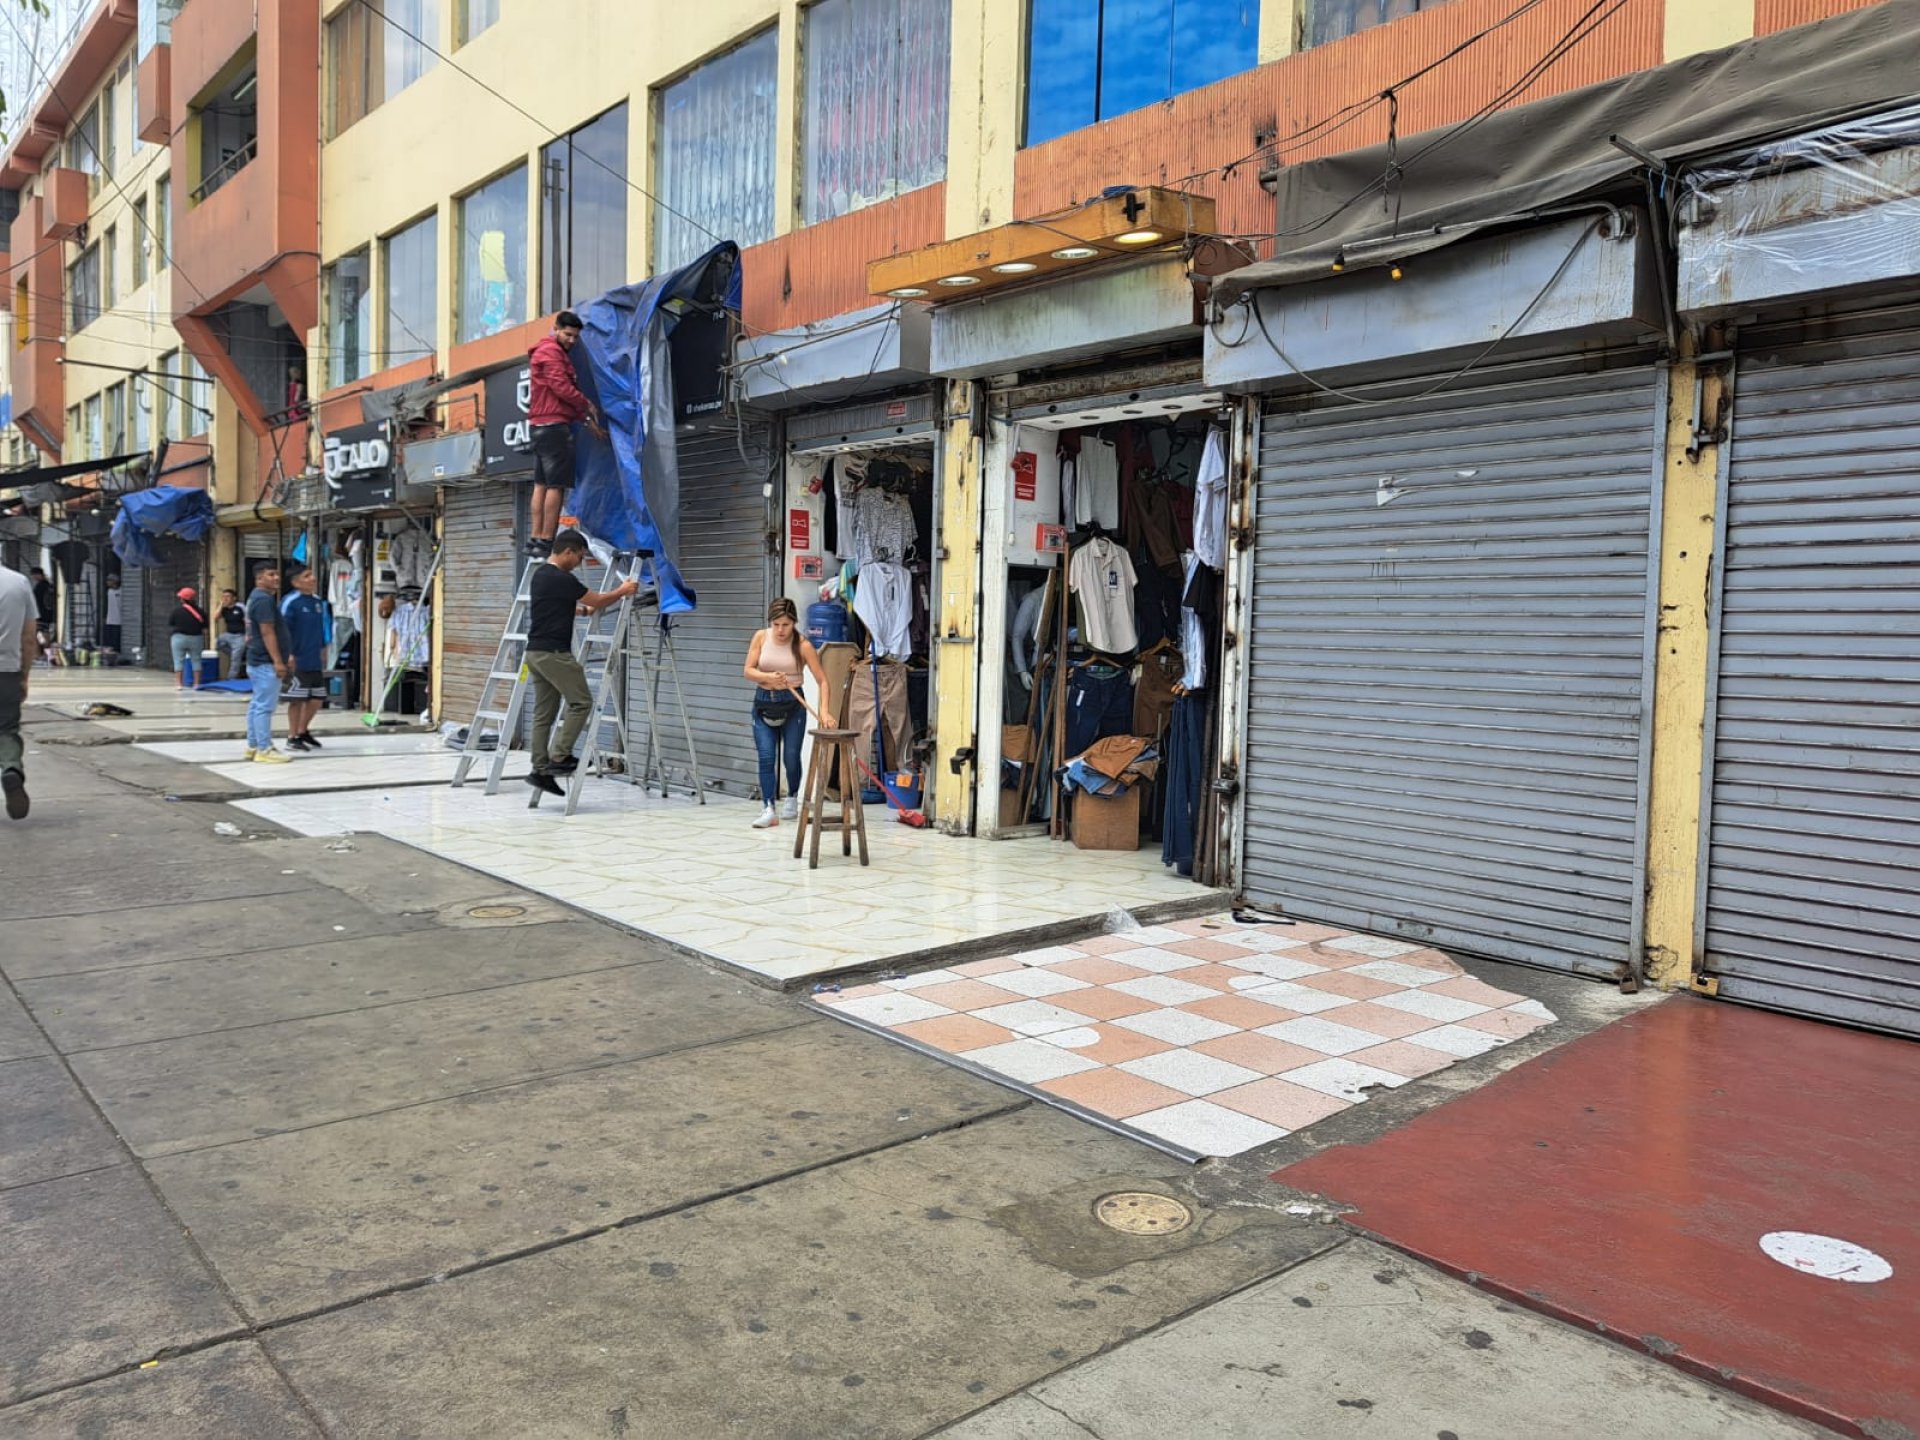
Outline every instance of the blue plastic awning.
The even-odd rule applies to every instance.
[[[169,536],[190,542],[203,540],[216,524],[215,508],[205,490],[171,486],[161,486],[120,496],[119,512],[114,521],[110,539],[113,550],[125,565],[153,567],[164,562],[157,540]]]

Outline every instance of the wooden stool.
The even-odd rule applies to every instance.
[[[813,743],[799,807],[799,822],[793,856],[800,859],[811,826],[812,838],[809,868],[818,868],[821,832],[832,823],[840,829],[844,855],[851,855],[854,835],[858,836],[860,865],[870,864],[854,747],[861,732],[843,729],[813,729]],[[827,812],[827,793],[836,758],[840,762],[839,815],[830,821]]]

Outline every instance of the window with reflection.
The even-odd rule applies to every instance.
[[[822,0],[805,11],[802,212],[809,223],[831,218],[943,179],[946,173],[950,55],[950,0]]]
[[[1306,30],[1306,44],[1316,46],[1425,10],[1436,8],[1448,0],[1310,0]]]
[[[628,182],[628,108],[624,103],[547,146],[542,153],[542,310],[553,311],[582,303],[627,282]]]
[[[382,243],[383,334],[383,367],[394,366],[437,353],[437,214],[431,214],[386,238]]]
[[[464,343],[490,336],[528,319],[526,294],[528,201],[526,166],[521,165],[458,200],[459,250],[457,340]]]
[[[654,269],[661,272],[689,263],[722,239],[744,247],[765,241],[773,235],[777,73],[776,31],[770,28],[657,92],[658,119],[655,162]]]

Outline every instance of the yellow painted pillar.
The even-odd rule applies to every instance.
[[[1723,48],[1754,36],[1755,30],[1755,0],[1670,0],[1665,9],[1662,59],[1669,61],[1705,51]]]
[[[1661,545],[1644,938],[1648,980],[1666,989],[1690,984],[1698,938],[1695,931],[1707,685],[1712,644],[1708,603],[1721,446],[1707,445],[1692,456],[1695,386],[1702,369],[1692,359],[1698,348],[1683,336],[1682,357],[1672,366],[1668,404]],[[1710,429],[1727,388],[1727,371],[1710,363],[1705,368],[1701,413]]]
[[[966,235],[1013,219],[1015,163],[1022,132],[1021,85],[1025,49],[1022,0],[953,0],[951,15],[949,125],[946,202],[946,232],[949,237]]]
[[[1260,0],[1258,50],[1258,63],[1266,64],[1295,53],[1301,42],[1306,0]]]
[[[933,777],[933,819],[946,833],[965,834],[971,831],[975,770],[972,762],[962,762],[956,775],[953,763],[961,751],[977,749],[977,699],[979,639],[977,622],[981,548],[979,447],[971,422],[974,386],[967,382],[954,382],[948,386],[939,525],[939,595],[935,597],[936,694],[933,698],[936,738]]]
[[[776,84],[777,98],[775,156],[783,157],[774,170],[774,235],[787,235],[800,224],[801,112],[804,85],[802,43],[803,17],[799,0],[782,0],[777,37]]]

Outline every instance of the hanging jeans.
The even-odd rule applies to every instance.
[[[788,797],[798,797],[802,779],[802,747],[807,719],[806,713],[787,692],[761,689],[756,692],[752,725],[758,761],[760,792],[764,804],[772,806],[777,800],[780,762],[784,756]],[[783,699],[792,705],[785,719],[777,724],[768,722],[762,707],[777,707]]]
[[[281,684],[279,674],[271,664],[248,664],[247,677],[253,687],[247,713],[247,746],[253,750],[263,750],[272,747],[272,719],[280,698]]]
[[[1174,866],[1180,875],[1190,878],[1193,874],[1196,824],[1202,801],[1204,741],[1208,715],[1205,695],[1180,696],[1175,702],[1169,734],[1164,745],[1164,772],[1165,810],[1163,824],[1163,864]]]

